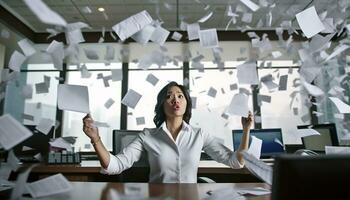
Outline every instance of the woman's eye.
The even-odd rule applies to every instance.
[[[179,95],[178,98],[183,98],[183,95]]]
[[[168,100],[171,96],[172,95],[167,95],[166,97]]]

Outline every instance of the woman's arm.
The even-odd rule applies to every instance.
[[[248,116],[247,118],[243,117],[241,119],[242,126],[243,130],[243,134],[242,136],[240,145],[238,149],[237,150],[237,158],[239,162],[243,165],[244,165],[244,160],[241,154],[241,152],[247,150],[249,146],[249,137],[250,129],[253,123],[253,117],[251,112],[249,110]]]
[[[91,142],[96,152],[100,162],[101,166],[106,169],[107,168],[110,161],[110,154],[105,147],[101,140],[97,127],[93,124],[93,120],[90,115],[91,114],[87,114],[83,119],[83,130],[86,135],[91,139]]]

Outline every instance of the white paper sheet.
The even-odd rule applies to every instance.
[[[182,34],[180,33],[175,31],[175,33],[174,31],[171,38],[177,41],[180,41],[182,37]]]
[[[85,40],[81,31],[81,29],[74,29],[76,30],[69,31],[65,31],[66,40],[68,44],[78,44],[84,42],[85,42]]]
[[[143,117],[137,117],[136,120],[136,124],[139,125],[144,125],[145,123],[145,118]]]
[[[64,139],[61,136],[60,138],[56,138],[54,141],[50,141],[49,144],[53,147],[62,148],[68,151],[72,151],[72,145]]]
[[[153,34],[156,29],[153,25],[149,24],[147,25],[141,30],[137,32],[133,35],[131,37],[137,42],[144,45],[148,43],[148,42],[151,38]]]
[[[49,91],[49,89],[47,83],[43,82],[35,84],[36,94],[41,94],[48,93]]]
[[[53,11],[41,0],[24,0],[24,2],[35,15],[39,18],[41,22],[48,24],[61,26],[65,26],[68,24],[67,23],[60,15]]]
[[[13,70],[19,72],[22,64],[23,64],[26,59],[26,57],[22,54],[15,50],[12,54],[10,58],[9,65],[8,67]]]
[[[309,48],[310,52],[317,52],[323,48],[331,39],[335,34],[335,33],[331,34],[330,34],[324,37],[318,34],[312,37],[312,39],[309,44]]]
[[[30,84],[26,84],[28,85],[23,86],[22,91],[22,96],[26,99],[32,99],[33,91],[33,86]]]
[[[96,51],[91,49],[84,49],[85,54],[88,59],[93,60],[98,60],[99,58],[99,57]]]
[[[64,53],[64,44],[62,42],[58,42],[54,40],[53,40],[47,48],[46,51],[51,55],[53,63],[54,63],[54,67],[59,70],[62,70],[63,65]]]
[[[199,23],[203,23],[207,21],[209,18],[210,20],[210,18],[213,14],[213,12],[210,12],[208,13],[200,19],[198,21]]]
[[[200,30],[199,33],[199,37],[201,46],[207,48],[214,48],[219,46],[218,38],[216,29],[214,28],[215,29]]]
[[[54,121],[48,118],[41,118],[37,126],[35,127],[36,129],[37,130],[46,135],[48,134],[54,124]]]
[[[268,189],[260,187],[256,187],[250,188],[246,187],[248,188],[236,188],[237,193],[242,194],[240,195],[244,195],[248,194],[257,196],[270,194],[272,192]]]
[[[254,12],[258,10],[260,7],[256,4],[250,0],[240,0],[240,2],[242,2],[244,4],[250,9]]]
[[[115,102],[112,98],[109,98],[105,103],[105,105],[104,103],[105,108],[109,109]]]
[[[129,89],[129,90],[125,96],[123,98],[121,102],[123,104],[129,107],[134,109],[142,96],[138,93],[135,91],[131,89]]]
[[[243,64],[238,66],[237,69],[237,76],[239,84],[246,84],[255,85],[259,84],[259,81],[256,68],[256,64],[254,63],[245,63]]]
[[[89,105],[89,96],[88,89],[86,86],[76,85],[60,84],[58,85],[58,89],[57,98],[58,108],[62,110],[76,111],[77,112],[88,113],[90,112]]]
[[[324,62],[327,62],[328,61],[339,54],[344,51],[350,47],[350,45],[348,45],[344,44],[340,46],[333,51],[332,54],[327,57]]]
[[[245,166],[250,172],[254,174],[259,178],[265,182],[270,185],[272,185],[272,174],[273,170],[271,166],[268,165],[262,161],[258,159],[246,152],[242,152],[243,159],[245,160]]]
[[[160,44],[158,45],[163,46],[166,40],[170,33],[169,31],[165,29],[160,26],[158,26],[154,31],[150,39],[152,41],[155,43]]]
[[[223,188],[214,190],[212,191],[208,191],[210,195],[209,195],[202,199],[205,200],[213,200],[224,199],[241,200],[245,200],[245,197],[240,195],[235,189],[236,188],[230,187],[226,187],[228,188]]]
[[[121,41],[123,41],[133,35],[137,32],[143,29],[146,25],[151,24],[153,20],[152,18],[147,11],[144,10],[144,11],[138,13],[128,18],[113,26],[112,28],[116,33],[119,37]]]
[[[151,73],[147,75],[149,76],[146,77],[146,81],[153,85],[154,87],[159,81],[159,80],[156,76]]]
[[[284,76],[280,76],[279,85],[279,91],[283,91],[287,90],[288,76],[289,75],[282,75]]]
[[[90,78],[92,75],[93,74],[88,71],[90,70],[88,70],[86,65],[84,64],[80,67],[79,71],[81,72],[81,78]]]
[[[33,168],[38,165],[33,165],[31,166],[23,172],[18,175],[17,178],[15,185],[11,193],[11,195],[10,199],[22,199],[22,194],[25,193],[26,189],[27,188],[25,188],[28,176]]]
[[[73,187],[69,181],[60,173],[31,183],[26,184],[26,188],[33,198],[38,198],[52,195],[56,194],[69,192],[69,191],[73,189]]]
[[[244,117],[247,117],[248,115],[249,110],[248,105],[248,96],[244,94],[240,93],[234,95],[228,108],[227,113],[231,115],[236,115]]]
[[[217,91],[215,88],[211,87],[210,87],[208,91],[207,95],[214,98],[216,97]]]
[[[124,78],[123,77],[122,69],[111,69],[112,77],[112,81],[120,81]]]
[[[315,135],[320,135],[320,133],[314,129],[310,128],[306,128],[308,129],[297,129],[297,133],[299,137],[305,137]]]
[[[330,100],[334,103],[337,108],[339,112],[344,114],[345,113],[350,113],[350,106],[347,104],[343,102],[343,101],[336,97],[329,97]]]
[[[199,39],[199,35],[200,27],[198,23],[194,23],[192,24],[188,24],[187,27],[188,40],[192,40]]]
[[[106,53],[104,59],[108,61],[110,61],[114,60],[115,56],[115,49],[111,46],[107,45],[109,46],[106,46]]]
[[[35,52],[36,54],[36,52],[35,48],[34,48],[32,43],[27,39],[23,39],[19,41],[18,40],[18,44],[22,50],[24,54],[24,55],[28,57],[34,54]]]
[[[318,97],[325,95],[324,94],[324,92],[318,87],[314,85],[312,85],[303,80],[301,80],[301,82],[306,90],[309,91],[307,92],[313,96]]]
[[[20,163],[21,164],[19,159],[16,156],[13,151],[14,150],[10,150],[8,154],[7,161],[8,165],[10,166],[13,171],[18,171],[16,170],[20,167]]]
[[[32,132],[30,131],[15,119],[9,114],[5,114],[0,117],[0,143],[2,147],[6,150],[8,150],[31,136],[32,136]]]
[[[247,151],[247,152],[255,157],[255,158],[260,159],[261,154],[262,142],[264,142],[260,139],[254,136],[251,136],[252,140],[248,150]]]
[[[314,6],[310,7],[305,10],[297,14],[296,13],[296,18],[299,25],[301,29],[307,38],[311,38],[312,37],[318,33],[324,30],[325,28],[318,15]]]
[[[332,154],[345,154],[349,155],[350,153],[350,147],[334,146],[325,146],[325,152],[327,155]]]

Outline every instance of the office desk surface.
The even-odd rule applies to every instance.
[[[160,184],[138,183],[127,183],[132,184],[138,185],[138,187],[147,188],[149,195],[149,197],[171,197],[174,199],[181,199],[185,200],[189,199],[194,200],[198,199],[202,199],[208,196],[206,193],[214,190],[231,187],[238,188],[247,188],[260,187],[269,188],[269,186],[265,184],[261,183],[219,183],[187,184]],[[119,192],[124,194],[125,184],[121,183],[88,182],[71,182],[73,186],[73,190],[66,194],[51,196],[50,199],[55,199],[57,200],[62,199],[66,200],[75,199],[106,199],[108,191],[112,188],[115,189]],[[271,195],[256,196],[249,195],[244,197],[248,200],[269,200]]]

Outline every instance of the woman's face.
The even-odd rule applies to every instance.
[[[168,91],[167,93],[166,100],[164,103],[164,110],[166,117],[166,118],[173,117],[183,117],[184,114],[186,110],[187,102],[187,101],[182,91],[179,87],[175,86],[172,86]]]

